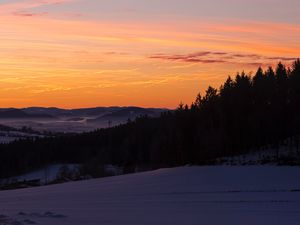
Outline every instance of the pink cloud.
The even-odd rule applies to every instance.
[[[29,16],[27,17],[33,16],[47,14],[45,13],[34,13],[28,12],[28,10],[40,7],[46,5],[50,5],[61,4],[69,2],[73,2],[75,0],[40,0],[36,1],[32,0],[25,0],[27,1],[17,2],[12,2],[1,4],[0,5],[0,12],[6,14],[12,14],[16,16]]]
[[[33,13],[22,11],[18,11],[20,12],[14,12],[13,15],[17,16],[26,17],[41,16],[49,14],[47,12],[37,13]]]
[[[202,51],[204,52],[200,52],[188,54],[175,54],[171,55],[165,54],[158,54],[149,56],[148,58],[153,59],[157,59],[170,61],[174,61],[190,63],[200,63],[204,64],[217,63],[234,63],[241,62],[241,60],[245,60],[246,64],[253,65],[262,65],[263,62],[276,60],[277,61],[293,61],[297,59],[298,58],[286,57],[269,57],[261,55],[255,54],[240,53],[224,52],[218,52]],[[258,62],[256,61],[259,60]]]

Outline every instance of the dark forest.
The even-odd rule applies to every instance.
[[[7,177],[55,163],[75,163],[91,165],[101,164],[100,165],[108,164],[119,165],[129,169],[138,166],[144,166],[152,168],[190,164],[210,164],[218,157],[242,154],[252,151],[258,151],[264,145],[276,145],[287,138],[296,137],[300,134],[300,60],[296,60],[289,69],[280,62],[275,69],[270,67],[265,71],[260,67],[252,77],[243,72],[233,77],[229,77],[219,89],[209,87],[203,96],[199,94],[191,105],[180,104],[176,110],[162,113],[159,118],[152,118],[144,116],[138,118],[123,125],[82,134],[57,136],[49,138],[32,139],[16,141],[12,143],[0,145],[0,177]],[[298,138],[294,138],[294,144],[298,146]]]

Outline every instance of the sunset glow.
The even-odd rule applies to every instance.
[[[238,71],[254,72],[260,65],[264,68],[282,61],[288,65],[295,59],[300,57],[300,30],[299,1],[293,0],[282,1],[274,0],[249,1],[243,0],[211,0],[212,3],[202,3],[197,0],[109,0],[0,0],[0,107],[54,106],[68,108],[119,105],[133,105],[147,107],[162,107],[175,108],[180,101],[190,104],[199,91],[204,92],[208,85],[219,86],[229,74],[233,75]],[[284,5],[285,11],[280,10]],[[215,4],[221,7],[216,9]]]

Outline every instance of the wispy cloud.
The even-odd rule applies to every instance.
[[[33,13],[22,11],[17,11],[19,12],[14,12],[13,14],[14,16],[27,17],[39,16],[43,16],[49,14],[46,12],[37,13]]]
[[[0,40],[0,69],[1,73],[0,86],[0,104],[7,106],[11,104],[20,106],[45,104],[65,106],[84,104],[89,105],[122,104],[140,104],[156,106],[159,101],[166,107],[175,106],[180,100],[190,102],[198,91],[206,89],[207,85],[219,86],[228,74],[233,74],[237,71],[255,71],[258,66],[269,66],[281,61],[287,64],[300,55],[300,24],[274,21],[262,21],[241,17],[233,19],[222,17],[221,19],[201,17],[198,8],[195,15],[182,15],[183,5],[190,5],[195,8],[194,4],[185,4],[191,0],[150,1],[146,0],[35,0],[0,0],[1,35]],[[178,11],[168,14],[169,6],[171,2]],[[192,0],[196,4],[201,5],[201,1]],[[30,99],[30,103],[24,101],[23,97]],[[160,8],[156,5],[165,6]]]
[[[199,52],[188,54],[182,55],[184,54],[176,54],[172,55],[162,54],[158,54],[149,56],[150,59],[157,59],[173,61],[178,61],[192,63],[202,63],[206,64],[219,63],[223,63],[228,62],[221,57],[219,58],[211,58],[211,56],[218,55],[216,56],[222,55],[226,55],[227,53],[220,52],[214,53],[216,52],[203,51],[205,52]]]
[[[264,58],[270,60],[285,61],[293,61],[297,59],[298,58],[290,57],[266,57]]]
[[[0,12],[4,13],[5,14],[10,14],[16,16],[22,16],[26,17],[37,16],[46,15],[47,13],[48,12],[43,12],[39,13],[31,12],[31,10],[44,6],[49,5],[57,5],[70,2],[72,2],[75,0],[25,0],[23,1],[12,1],[5,3],[0,4]]]
[[[204,51],[200,52],[186,54],[163,54],[161,53],[152,55],[147,58],[152,59],[157,59],[170,61],[174,61],[190,63],[200,63],[204,64],[215,63],[237,63],[242,61],[243,63],[251,65],[261,65],[265,63],[269,60],[284,61],[292,61],[298,59],[291,57],[271,57],[255,54],[240,53],[224,52],[217,52]],[[256,61],[262,61],[260,62],[254,62]]]

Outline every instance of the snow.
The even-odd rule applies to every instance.
[[[298,159],[300,154],[300,150],[295,147],[291,147],[286,145],[281,145],[276,148],[269,146],[267,148],[254,151],[249,153],[231,157],[225,157],[216,159],[216,164],[221,165],[261,165],[263,164],[276,165],[280,163],[280,159],[294,159],[294,160]]]
[[[105,165],[104,168],[105,172],[106,172],[114,176],[118,175],[122,175],[124,173],[123,168],[115,165],[107,164],[109,165]]]
[[[14,181],[22,181],[27,180],[25,181],[34,180],[40,180],[42,184],[54,181],[56,179],[59,172],[62,167],[65,166],[69,169],[72,170],[76,170],[79,165],[77,164],[54,164],[32,172],[19,176],[10,178],[9,180]],[[5,182],[9,183],[8,181]]]
[[[45,137],[42,135],[33,134],[17,131],[0,131],[0,144],[5,144],[18,140],[23,139],[30,138]]]
[[[31,172],[23,174],[23,175],[13,177],[5,179],[0,179],[0,184],[6,184],[20,182],[34,180],[40,180],[40,184],[45,184],[50,183],[56,180],[59,174],[61,168],[64,167],[68,169],[70,171],[78,171],[81,165],[79,164],[53,164]],[[104,168],[106,172],[113,176],[119,175],[123,174],[123,169],[120,167],[113,165],[107,164]]]
[[[7,144],[19,139],[20,138],[5,136],[0,136],[0,144]]]
[[[9,225],[41,224],[46,225],[80,225],[84,224],[95,225],[226,225],[298,225],[300,220],[300,167],[250,166],[213,166],[209,167],[185,167],[170,169],[163,169],[149,172],[84,181],[27,189],[0,192],[0,224]]]

